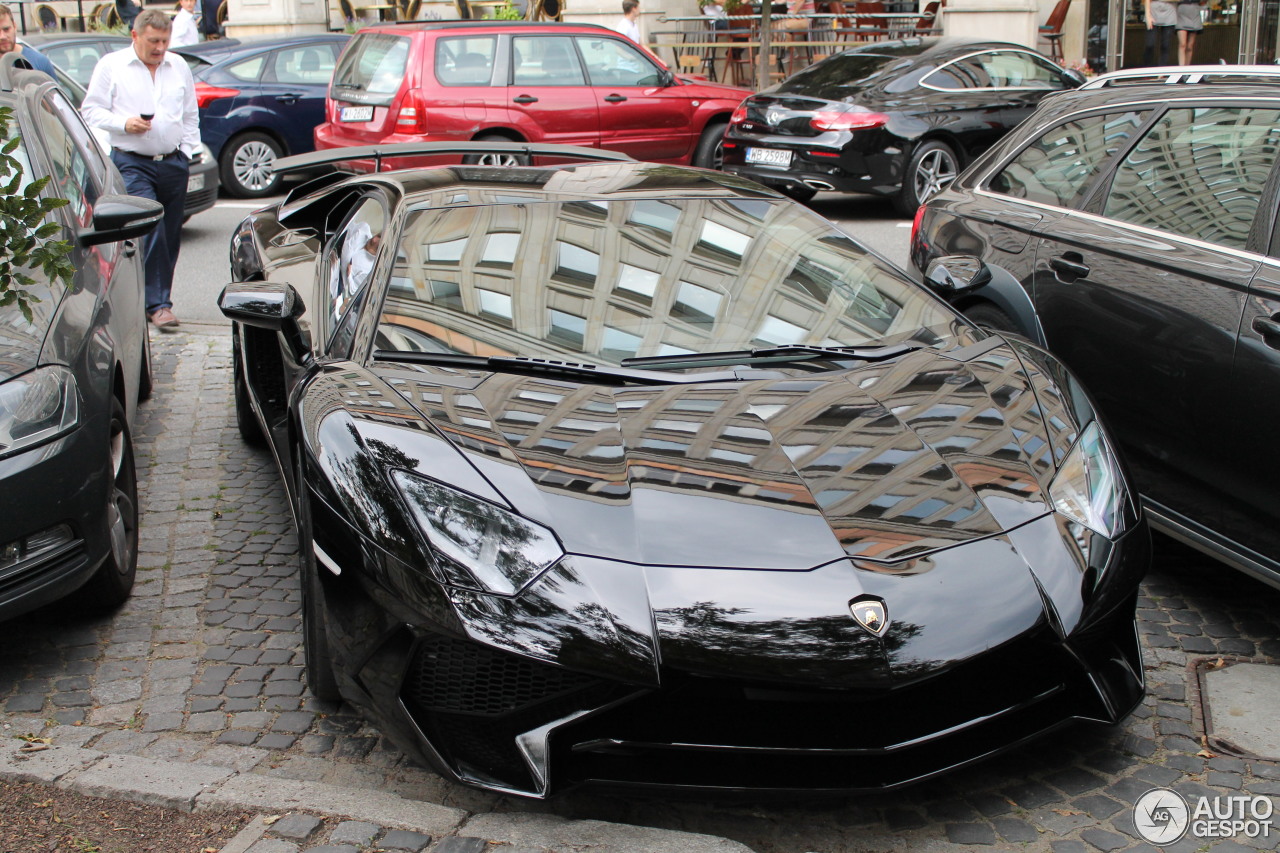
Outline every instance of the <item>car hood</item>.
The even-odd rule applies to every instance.
[[[668,386],[602,387],[527,376],[491,374],[463,387],[434,368],[418,368],[409,382],[403,373],[389,384],[431,421],[514,510],[554,530],[568,553],[654,565],[806,570],[838,560],[894,562],[979,539],[1022,525],[1049,512],[1045,492],[1056,463],[1075,436],[1071,416],[1046,410],[1036,392],[1036,377],[1000,339],[988,339],[975,359],[926,350],[852,370],[784,375],[771,371],[743,381]]]

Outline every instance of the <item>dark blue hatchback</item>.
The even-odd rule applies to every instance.
[[[196,95],[200,109],[201,135],[219,164],[223,187],[234,196],[249,198],[271,195],[278,188],[280,180],[271,167],[277,157],[313,151],[313,128],[324,121],[325,98],[332,71],[348,36],[344,34],[320,34],[247,42],[224,40],[205,42],[175,51],[187,59],[196,81]]]

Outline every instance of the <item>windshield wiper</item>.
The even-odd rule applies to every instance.
[[[818,360],[847,359],[870,362],[887,360],[920,349],[920,345],[902,344],[874,347],[852,347],[789,344],[756,348],[749,350],[625,358],[619,363],[624,367],[646,368],[652,366],[701,366],[772,363]]]
[[[505,373],[552,376],[604,384],[632,384],[651,385],[690,384],[723,381],[738,381],[744,378],[735,371],[722,371],[687,375],[611,366],[514,356],[480,356],[464,354],[377,350],[372,354],[376,361],[397,361]]]

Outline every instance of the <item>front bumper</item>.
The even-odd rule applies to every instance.
[[[321,571],[342,691],[404,749],[450,778],[493,790],[540,798],[580,785],[741,792],[890,790],[994,755],[1077,720],[1116,724],[1136,706],[1145,691],[1134,617],[1137,584],[1150,559],[1149,535],[1141,523],[1109,548],[1101,585],[1092,569],[1060,561],[1034,582],[1012,538],[992,537],[977,555],[960,546],[937,554],[922,586],[945,590],[945,598],[912,604],[907,597],[911,575],[862,571],[842,562],[806,572],[742,572],[719,602],[687,597],[688,588],[721,571],[634,566],[570,556],[518,598],[507,599],[439,588],[423,573],[348,537],[342,522],[325,509],[316,515],[316,541],[344,566],[341,576]],[[880,641],[853,625],[845,602],[851,577],[886,598],[896,619]],[[1023,526],[1021,542],[1039,547],[1057,535],[1052,515]],[[1012,598],[990,589],[998,573],[1022,574]],[[1004,568],[985,567],[991,554],[1006,554]],[[789,600],[806,604],[790,611],[765,602]],[[945,618],[935,615],[939,600],[953,601]],[[1076,593],[1087,602],[1075,608],[1068,599]]]

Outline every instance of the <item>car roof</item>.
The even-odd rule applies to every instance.
[[[1034,52],[1038,52],[1025,45],[1008,42],[961,37],[948,37],[924,37],[900,39],[864,44],[842,52],[846,54],[876,54],[908,57],[913,56],[924,58],[944,54],[996,49],[1011,49]]]
[[[1069,89],[1051,93],[1041,101],[1040,114],[1062,114],[1103,105],[1123,106],[1127,104],[1192,100],[1280,100],[1280,87],[1274,83],[1250,81],[1234,81],[1230,83],[1189,83],[1177,84],[1155,83],[1139,83],[1093,88]]]
[[[220,59],[227,56],[298,45],[344,42],[351,37],[346,33],[326,33],[262,39],[221,39],[202,42],[172,50],[177,53],[186,54],[209,60],[216,56]]]

